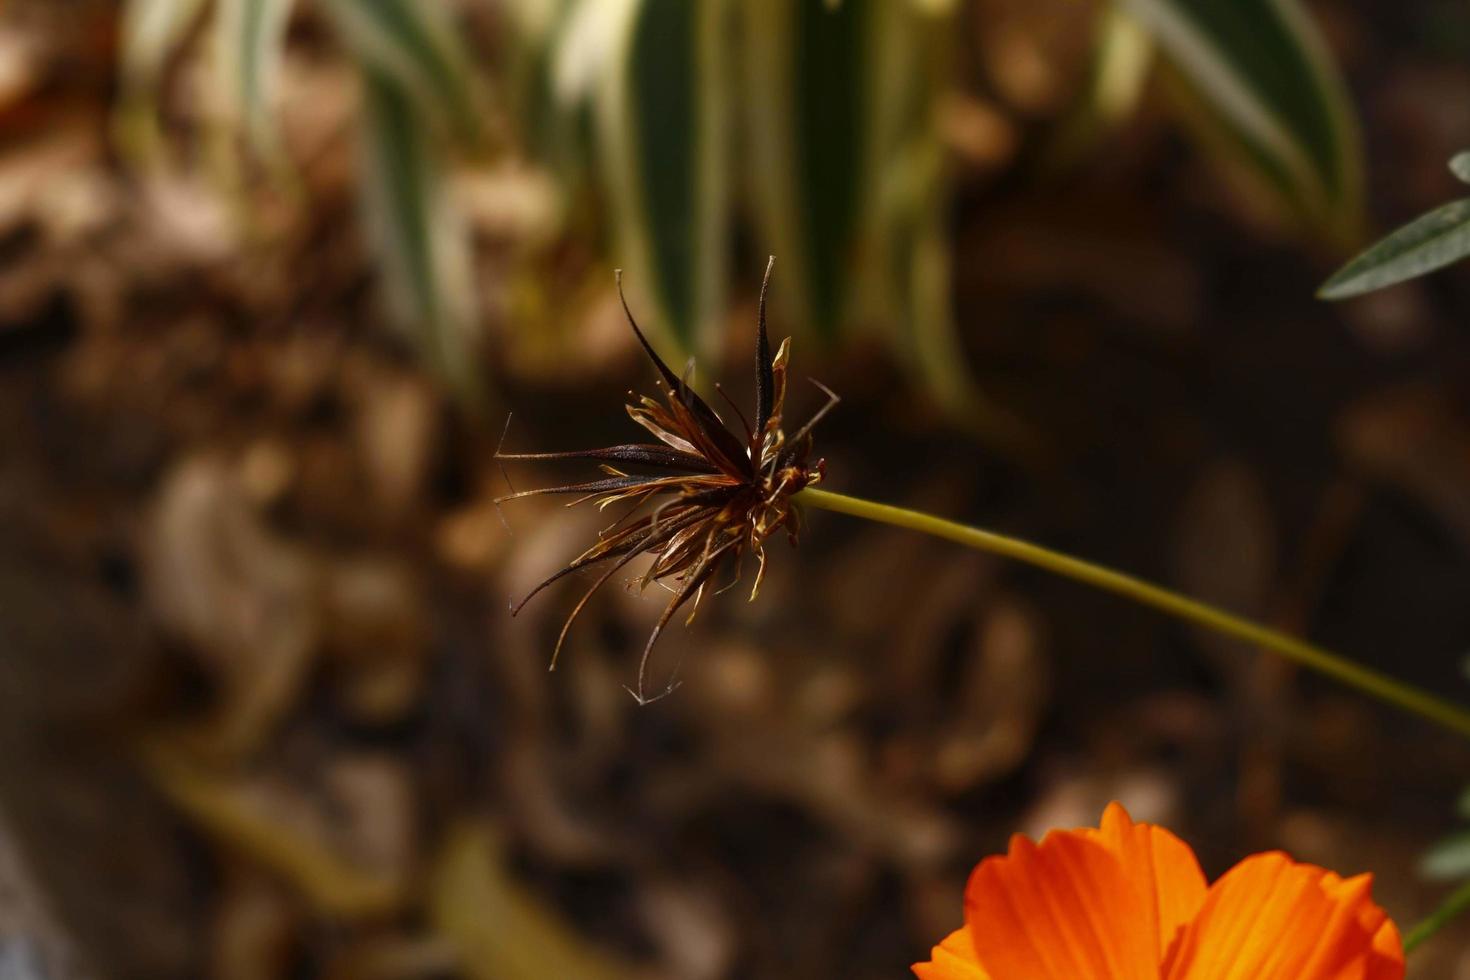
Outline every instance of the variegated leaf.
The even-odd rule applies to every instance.
[[[1354,115],[1340,77],[1314,24],[1295,0],[1117,0],[1153,33],[1161,48],[1244,144],[1248,157],[1260,173],[1277,186],[1293,207],[1331,234],[1341,235],[1354,227],[1360,217],[1362,188],[1360,152]]]
[[[630,283],[652,300],[657,322],[688,351],[707,349],[723,311],[729,232],[729,153],[726,139],[731,127],[727,80],[728,6],[721,0],[693,3],[682,0],[604,0],[606,22],[614,34],[595,96],[599,156],[618,229],[619,257],[636,271]]]
[[[253,149],[266,158],[276,158],[280,153],[275,113],[286,30],[293,0],[217,0],[215,19],[215,67],[231,123],[243,131]]]
[[[797,326],[833,341],[850,314],[853,294],[874,230],[876,133],[872,127],[876,81],[872,25],[887,4],[876,0],[846,0],[835,7],[821,0],[748,0],[744,5],[744,95],[749,141],[749,179],[763,234],[763,250],[777,254],[783,271],[781,303],[793,312]],[[889,77],[896,86],[905,80]]]
[[[386,295],[397,323],[414,339],[427,363],[464,397],[477,396],[479,377],[473,361],[475,310],[468,231],[459,212],[451,205],[442,146],[413,96],[392,77],[367,68],[364,72],[363,191],[366,217],[380,262]]]
[[[412,99],[417,113],[428,113],[434,121],[447,123],[462,142],[475,143],[481,130],[466,53],[452,23],[448,5],[434,0],[323,0],[340,31],[359,63],[383,78],[390,78]]]

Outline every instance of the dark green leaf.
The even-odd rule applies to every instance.
[[[1295,0],[1120,0],[1154,34],[1162,49],[1247,145],[1251,157],[1271,182],[1282,186],[1294,205],[1322,225],[1341,230],[1355,222],[1361,206],[1360,152],[1353,114],[1343,85],[1313,24]]]
[[[727,262],[729,190],[728,154],[725,138],[730,128],[725,56],[727,44],[726,5],[716,1],[694,4],[681,0],[633,0],[621,25],[621,45],[607,61],[604,84],[597,93],[599,145],[625,261],[636,270],[629,283],[653,301],[657,322],[689,351],[707,347],[722,311]]]

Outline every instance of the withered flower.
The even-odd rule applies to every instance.
[[[600,533],[596,543],[511,606],[513,616],[538,592],[571,573],[598,567],[600,574],[568,615],[551,658],[552,670],[570,627],[594,593],[641,554],[653,557],[646,570],[630,584],[640,592],[656,582],[672,594],[649,637],[640,660],[635,699],[647,704],[646,683],[650,654],[665,625],[688,603],[690,623],[705,593],[721,569],[734,568],[734,577],[720,592],[739,582],[746,554],[754,555],[757,565],[750,600],[758,595],[766,567],[765,540],[782,527],[794,546],[800,530],[799,510],[791,499],[796,492],[823,479],[825,460],[808,463],[813,426],[839,401],[833,392],[814,381],[828,396],[828,402],[789,439],[782,428],[790,339],[784,341],[772,357],[766,329],[766,296],[773,260],[767,266],[759,300],[754,427],[731,402],[744,436],[731,431],[717,413],[691,387],[687,376],[678,378],[652,348],[629,310],[618,273],[618,289],[629,324],[658,372],[664,402],[643,395],[625,407],[630,417],[659,440],[655,443],[631,443],[604,448],[546,453],[495,453],[499,460],[597,460],[604,475],[600,479],[511,493],[496,502],[541,494],[577,494],[569,506],[593,500],[600,511],[621,502],[632,502],[629,511]],[[672,679],[660,698],[677,685]],[[624,466],[652,472],[630,473]]]

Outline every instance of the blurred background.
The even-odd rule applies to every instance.
[[[608,445],[636,434],[620,405],[652,379],[616,304],[614,266],[663,353],[748,403],[758,276],[774,252],[772,334],[794,336],[792,417],[821,403],[808,374],[844,395],[817,435],[833,488],[1001,528],[1146,576],[1321,642],[1451,698],[1465,698],[1470,629],[1470,282],[1459,269],[1336,306],[1312,298],[1318,283],[1374,236],[1455,194],[1445,161],[1470,142],[1470,10],[1457,0],[1117,0],[10,0],[0,5],[0,977],[11,978],[465,978],[893,978],[960,922],[964,876],[1013,832],[1092,823],[1111,798],[1182,833],[1214,876],[1248,851],[1277,846],[1345,873],[1374,870],[1378,899],[1407,926],[1445,893],[1420,865],[1430,843],[1453,834],[1470,750],[1459,740],[1273,660],[1068,582],[900,532],[815,512],[800,550],[776,547],[760,601],[727,594],[658,648],[686,681],[672,697],[641,709],[622,691],[660,602],[608,589],[576,624],[555,675],[545,671],[557,631],[584,582],[564,581],[511,620],[507,602],[588,546],[598,516],[539,497],[494,509],[507,480],[491,459],[506,420],[517,452]],[[1459,928],[1415,956],[1415,977],[1470,977],[1470,931]],[[569,465],[511,471],[518,489],[584,475]],[[1464,874],[1470,843],[1453,841],[1428,870]]]

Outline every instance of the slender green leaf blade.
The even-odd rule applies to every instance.
[[[325,0],[325,5],[359,61],[381,75],[393,78],[415,101],[415,111],[450,125],[458,138],[470,144],[477,140],[480,130],[467,55],[449,19],[449,7],[443,3],[418,0]]]
[[[521,145],[538,160],[549,165],[567,187],[581,183],[591,157],[582,132],[590,103],[591,78],[600,77],[600,66],[608,45],[608,33],[597,20],[597,12],[608,9],[590,0],[511,0],[506,4],[512,40],[506,47],[506,64],[503,74]]]
[[[1438,207],[1401,227],[1350,261],[1328,280],[1317,293],[1320,298],[1334,300],[1352,297],[1411,279],[1448,265],[1470,254],[1470,197]]]
[[[234,123],[243,130],[253,149],[264,156],[274,158],[280,151],[274,111],[279,85],[281,64],[292,0],[219,0],[215,24],[215,62],[226,105]]]
[[[970,368],[953,309],[953,258],[948,226],[950,188],[937,118],[941,96],[950,82],[955,46],[954,21],[944,6],[894,3],[877,8],[868,26],[874,61],[867,83],[870,88],[868,129],[872,143],[874,187],[871,192],[876,262],[863,266],[860,287],[869,282],[882,284],[877,294],[864,297],[897,326],[892,338],[899,357],[919,376],[925,394],[962,426],[982,440],[1021,456],[1031,452],[1029,432],[986,396]]]
[[[728,254],[728,155],[725,138],[729,128],[729,104],[725,73],[726,5],[718,0],[695,4],[682,0],[636,0],[626,6],[620,27],[621,46],[607,59],[605,80],[598,92],[599,145],[625,260],[639,273],[635,285],[655,302],[656,321],[688,351],[708,349],[721,313]]]
[[[1153,38],[1121,5],[1113,4],[1101,11],[1095,22],[1091,63],[1081,96],[1076,100],[1052,138],[1043,165],[1050,171],[1069,170],[1085,156],[1093,156],[1100,142],[1125,119],[1135,114],[1156,60]]]
[[[1323,226],[1339,230],[1356,223],[1361,206],[1361,163],[1356,126],[1343,84],[1313,24],[1295,0],[1117,0],[1154,34],[1162,49],[1248,145],[1251,155],[1272,183],[1284,182],[1294,205]]]
[[[745,96],[750,153],[749,177],[762,225],[763,251],[776,254],[785,272],[778,300],[795,310],[797,323],[827,341],[833,340],[850,317],[872,232],[877,199],[873,154],[876,149],[874,84],[876,80],[873,23],[885,9],[880,0],[846,0],[836,8],[819,0],[749,0],[741,8],[745,16]]]
[[[1429,915],[1406,932],[1403,937],[1403,949],[1406,954],[1412,952],[1446,926],[1470,910],[1470,882],[1460,886]]]
[[[864,181],[870,176],[865,167],[868,62],[865,23],[872,0],[848,0],[838,9],[826,9],[809,2],[797,3],[795,115],[799,189],[806,211],[804,233],[814,325],[830,339],[840,326],[853,272],[854,253],[866,208]]]
[[[416,343],[428,364],[462,396],[470,399],[478,395],[480,379],[474,367],[473,348],[475,321],[468,233],[450,201],[438,142],[411,94],[392,77],[370,69],[364,70],[363,185],[365,212],[393,318]]]

